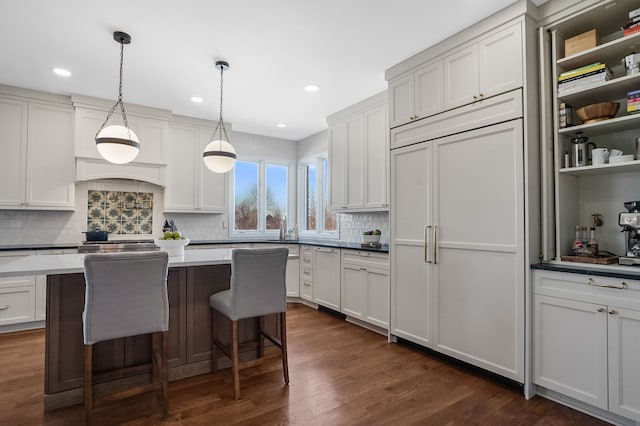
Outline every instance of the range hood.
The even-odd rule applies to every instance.
[[[168,146],[170,111],[131,104],[126,104],[129,127],[140,137],[141,147],[139,155],[133,162],[125,164],[115,164],[105,161],[99,154],[95,146],[95,133],[102,123],[112,102],[107,100],[86,97],[78,95],[72,95],[72,101],[75,111],[75,140],[74,149],[76,161],[75,181],[84,181],[100,179],[129,179],[151,183],[162,187],[166,186],[166,168],[168,157]]]
[[[130,179],[138,181],[142,181],[165,187],[166,185],[166,165],[158,164],[137,163],[117,164],[112,164],[101,159],[76,157],[76,166],[75,181],[86,181],[100,179]]]

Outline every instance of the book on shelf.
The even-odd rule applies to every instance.
[[[623,30],[623,36],[627,36],[635,33],[640,32],[640,22],[639,24],[633,27],[626,29]]]
[[[606,68],[606,64],[601,63],[597,62],[592,64],[591,64],[575,69],[571,70],[561,73],[558,77],[558,81],[562,81],[571,78],[586,74],[595,71],[602,70]]]
[[[606,73],[600,73],[600,74],[587,77],[581,79],[559,84],[558,87],[558,95],[560,96],[566,93],[566,92],[589,86],[598,84],[606,81],[611,80],[611,76]]]
[[[576,75],[572,77],[566,78],[562,80],[559,80],[559,84],[563,84],[565,83],[583,79],[588,77],[597,76],[604,74],[609,75],[607,76],[612,77],[612,73],[610,69],[608,68],[602,68],[582,74]]]
[[[621,28],[621,29],[625,29],[630,27],[640,22],[640,16],[635,16],[637,17],[629,18],[629,19]]]

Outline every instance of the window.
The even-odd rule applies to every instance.
[[[300,217],[305,219],[301,230],[302,234],[318,236],[333,237],[338,238],[337,225],[337,218],[336,214],[329,211],[329,203],[328,158],[316,158],[302,162],[303,177],[302,175],[303,185],[300,185],[303,189],[302,199],[304,203]]]
[[[232,214],[234,219],[232,232],[238,234],[265,234],[279,232],[282,217],[288,216],[288,166],[279,164],[273,164],[262,161],[237,161],[234,169],[233,190]]]

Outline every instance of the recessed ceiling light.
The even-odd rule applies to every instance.
[[[319,86],[311,84],[304,87],[304,90],[308,92],[316,92],[319,90]]]
[[[56,74],[63,77],[67,77],[71,76],[71,72],[65,69],[61,68],[54,68],[53,71]]]
[[[277,125],[278,128],[283,128],[287,127],[287,125],[283,123],[280,123],[278,124]]]
[[[202,103],[203,102],[203,98],[195,96],[194,96],[190,98],[192,102],[198,103]]]

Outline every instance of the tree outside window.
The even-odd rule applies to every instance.
[[[304,177],[302,175],[304,192],[302,196],[304,203],[302,215],[305,219],[302,231],[308,235],[320,235],[328,237],[337,237],[337,215],[329,210],[329,188],[328,159],[324,158],[316,158],[303,162],[302,166],[304,171]]]
[[[262,161],[253,162],[247,161],[237,161],[234,170],[234,232],[243,232],[264,233],[274,230],[279,230],[281,222],[288,212],[288,166],[273,164],[268,164]]]

